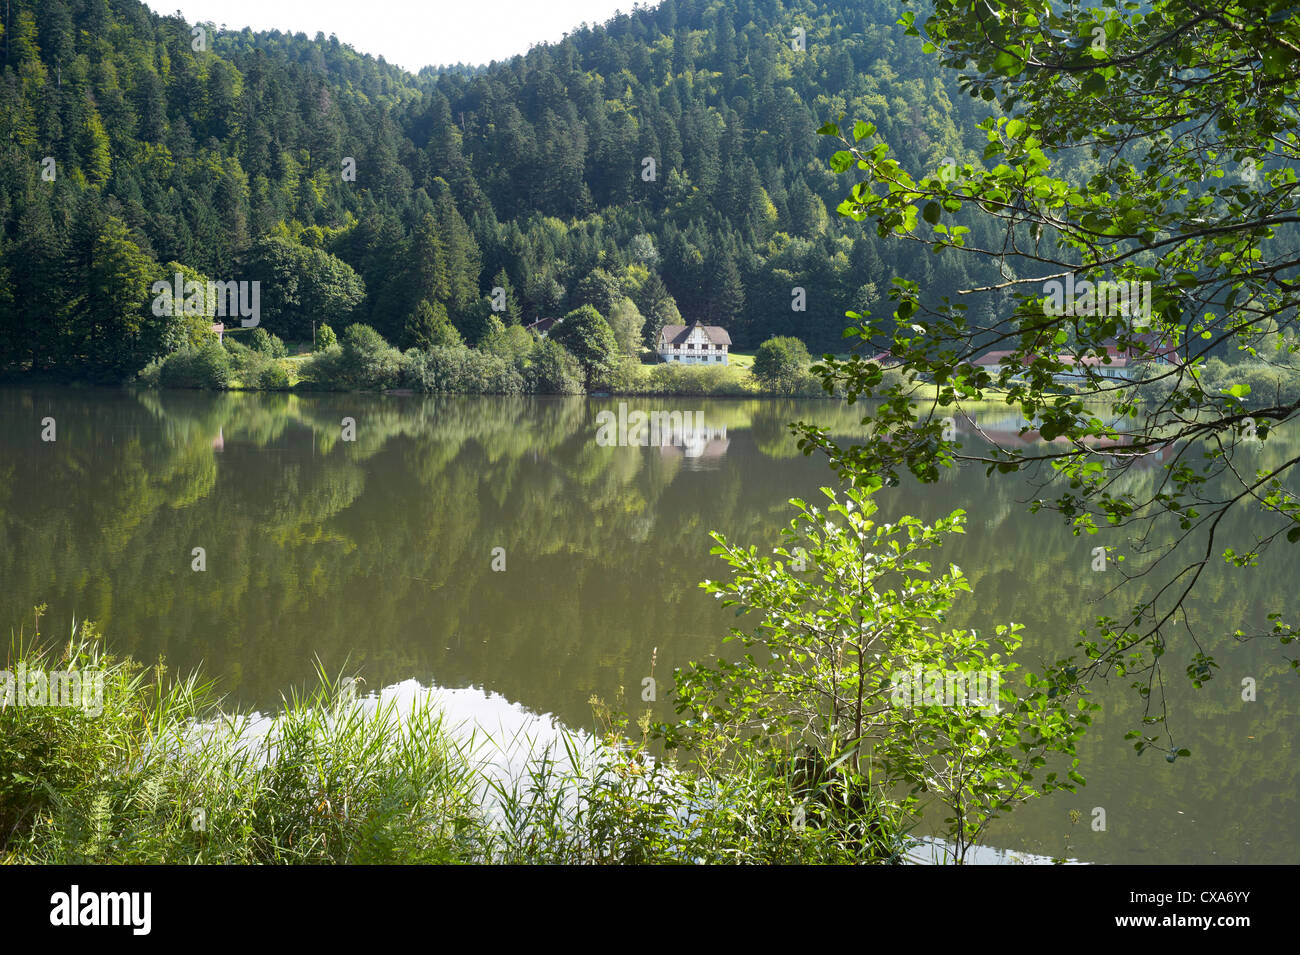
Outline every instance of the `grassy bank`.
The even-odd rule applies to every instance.
[[[406,391],[429,394],[503,395],[607,393],[611,394],[698,397],[828,397],[819,380],[807,372],[780,388],[768,386],[752,374],[753,354],[737,353],[729,365],[667,364],[624,356],[594,369],[583,366],[558,343],[518,336],[494,342],[494,347],[468,347],[462,343],[398,350],[367,326],[351,326],[340,338],[312,351],[310,343],[285,343],[259,329],[240,339],[229,333],[220,344],[214,340],[158,358],[136,376],[136,382],[144,387],[219,390],[288,391]]]
[[[504,781],[482,769],[482,737],[471,746],[449,731],[437,710],[353,700],[342,682],[325,679],[310,693],[290,695],[272,720],[223,708],[213,686],[194,676],[174,678],[161,668],[105,656],[92,628],[82,628],[61,648],[41,650],[20,636],[12,642],[5,669],[103,674],[103,696],[97,708],[9,705],[0,708],[0,863],[133,863],[466,863],[869,862],[898,860],[905,844],[903,829],[884,806],[868,805],[837,813],[835,825],[792,825],[791,809],[810,794],[808,777],[753,755],[704,754],[691,772],[677,772],[647,756],[645,723],[639,732],[596,700],[597,734],[564,737],[562,750],[532,758],[522,778]]]

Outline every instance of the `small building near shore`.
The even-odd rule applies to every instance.
[[[691,325],[665,325],[660,331],[656,350],[663,362],[728,365],[728,350],[732,342],[726,330],[720,326],[704,325],[698,321]]]
[[[535,334],[539,337],[545,337],[550,330],[560,319],[552,317],[539,319],[525,326],[525,330]]]

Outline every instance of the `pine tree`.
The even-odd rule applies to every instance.
[[[522,310],[516,294],[504,266],[493,276],[490,294],[494,296],[497,294],[496,290],[501,289],[504,296],[505,304],[505,309],[497,313],[507,327],[521,324]]]
[[[460,335],[448,318],[445,306],[441,303],[431,303],[427,300],[421,300],[415,310],[407,320],[402,338],[402,347],[424,350],[433,347],[452,347],[463,343]]]

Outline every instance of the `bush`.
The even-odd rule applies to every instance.
[[[426,393],[499,394],[515,395],[524,393],[524,378],[514,364],[496,355],[486,354],[464,346],[456,347],[433,347],[426,351],[411,350],[406,353],[406,381],[410,387]]]
[[[282,391],[287,390],[291,387],[289,374],[283,364],[277,361],[269,363],[262,368],[256,378],[256,385],[260,390],[275,391]]]
[[[1202,386],[1209,396],[1221,397],[1227,389],[1238,384],[1249,385],[1249,394],[1243,397],[1243,404],[1249,408],[1259,408],[1279,402],[1291,402],[1300,399],[1300,382],[1285,369],[1277,368],[1261,361],[1246,361],[1231,365],[1219,358],[1211,358],[1206,362],[1201,381]]]
[[[360,389],[384,389],[396,387],[402,379],[405,364],[401,353],[393,347],[371,326],[357,323],[349,326],[344,332],[337,370],[342,386]]]
[[[316,336],[313,345],[313,350],[318,352],[327,350],[337,344],[337,337],[332,329],[329,325],[320,325],[316,331]]]
[[[1250,387],[1250,394],[1244,399],[1247,406],[1257,408],[1283,403],[1295,402],[1300,396],[1300,382],[1286,370],[1274,367],[1262,362],[1252,362],[1236,366],[1229,371],[1230,384],[1243,383]]]
[[[170,388],[193,388],[222,390],[228,388],[232,375],[231,361],[225,348],[213,341],[197,349],[187,348],[174,353],[164,360],[158,378],[160,386]]]
[[[161,370],[167,356],[163,356],[154,359],[138,372],[135,378],[136,383],[148,388],[155,388],[160,387],[160,380]]]
[[[650,366],[643,389],[645,393],[677,395],[739,395],[752,393],[752,389],[735,370],[719,365],[693,365],[673,362]]]
[[[764,386],[786,394],[793,393],[803,385],[811,360],[808,350],[801,340],[790,336],[778,336],[769,339],[762,344],[756,354],[752,370],[753,377]]]
[[[237,376],[244,376],[252,369],[259,368],[267,361],[263,355],[228,335],[224,338],[223,346],[229,357],[232,373]]]
[[[539,340],[528,357],[525,366],[525,380],[527,389],[530,393],[543,394],[584,394],[583,373],[581,365],[562,345],[548,338]]]
[[[548,338],[557,342],[576,358],[583,369],[587,387],[592,388],[605,384],[617,365],[619,354],[618,342],[608,324],[597,310],[589,305],[571,311],[552,327]]]
[[[983,835],[990,822],[1029,798],[1082,784],[1076,748],[1095,710],[1070,658],[1050,666],[1044,675],[1022,673],[1013,656],[1021,644],[1020,625],[989,625],[988,638],[973,629],[939,629],[957,596],[972,586],[956,565],[941,573],[926,559],[948,533],[963,533],[964,511],[958,510],[928,526],[910,515],[877,523],[874,495],[884,484],[874,476],[838,495],[827,487],[821,509],[794,498],[796,518],[782,533],[784,545],[771,551],[735,544],[715,531],[716,553],[734,570],[730,582],[706,581],[700,585],[738,613],[755,612],[760,619],[752,631],[731,630],[745,650],[736,663],[693,664],[674,675],[674,708],[685,720],[658,728],[670,745],[716,751],[742,745],[803,767],[819,792],[825,783],[836,783],[838,800],[820,800],[815,792],[803,800],[809,823],[837,830],[854,804],[871,805],[873,794],[897,796],[897,809],[920,819],[924,793],[949,809],[944,836],[957,863]],[[1043,776],[1049,757],[1060,764]]]
[[[299,370],[300,378],[299,388],[305,390],[347,390],[342,375],[342,347],[335,344],[317,351],[303,362]]]
[[[254,329],[250,336],[248,348],[253,351],[273,359],[284,358],[288,356],[288,350],[283,341],[277,336],[268,332],[263,328],[259,327]]]

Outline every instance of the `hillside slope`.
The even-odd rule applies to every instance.
[[[725,324],[742,349],[774,334],[797,334],[816,350],[837,348],[847,309],[889,310],[888,279],[898,273],[945,292],[971,283],[960,262],[917,257],[839,220],[833,211],[843,188],[826,166],[832,148],[814,130],[842,113],[870,120],[917,170],[974,153],[959,137],[987,107],[960,94],[895,26],[901,3],[875,0],[668,0],[483,69],[407,73],[322,36],[222,32],[153,13],[135,0],[13,0],[0,42],[0,370],[121,379],[195,332],[151,313],[149,285],[184,268],[190,277],[262,281],[261,325],[283,337],[305,338],[313,322],[367,321],[399,345],[421,301],[442,309],[471,343],[489,327],[491,289],[507,289],[506,324],[524,323],[590,303],[606,314],[624,296],[638,307],[646,342],[667,321]]]

